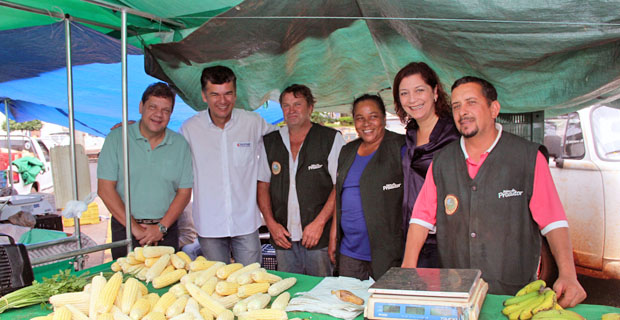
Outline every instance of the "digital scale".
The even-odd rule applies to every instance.
[[[489,286],[481,277],[481,271],[476,269],[449,269],[427,268],[400,268],[392,267],[367,290],[372,294],[368,299],[364,313],[364,317],[370,319],[414,319],[437,320],[477,320]]]
[[[31,194],[29,195],[16,195],[0,197],[0,220],[6,220],[13,215],[21,211],[29,212],[33,215],[42,215],[56,212],[52,206],[48,201],[44,200],[42,195]]]

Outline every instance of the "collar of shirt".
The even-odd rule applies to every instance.
[[[220,128],[214,124],[212,118],[211,119],[209,108],[208,108],[204,111],[203,115],[206,119],[207,122],[211,128]],[[236,120],[235,113],[236,115],[237,111],[234,107],[231,113],[231,117],[229,121],[225,123],[224,129],[225,129],[231,126]]]
[[[128,126],[128,133],[136,139],[134,140],[141,140],[147,142],[148,142],[148,139],[141,134],[139,127],[139,125],[141,120],[137,122]],[[157,146],[164,145],[171,143],[168,128],[165,128],[165,134],[164,138],[160,144]]]
[[[503,130],[503,126],[499,123],[495,123],[495,127],[498,131],[498,133],[493,143],[486,151],[483,155],[483,156],[491,152],[498,142],[501,136]],[[466,150],[464,137],[462,136],[461,135],[460,142],[460,146],[466,160],[468,160],[469,156]]]

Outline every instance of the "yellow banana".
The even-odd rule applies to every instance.
[[[525,286],[516,293],[516,296],[519,296],[536,291],[537,291],[546,286],[546,284],[544,280],[535,280]]]
[[[537,297],[531,302],[521,309],[521,313],[519,315],[519,319],[531,319],[533,316],[533,309],[540,305],[545,300],[545,296],[544,295],[540,295]]]
[[[555,305],[557,301],[556,294],[553,290],[549,289],[550,290],[545,290],[543,294],[544,298],[543,302],[542,302],[532,310],[532,313],[535,314],[541,311],[548,310],[552,309],[554,305]]]
[[[524,295],[511,297],[511,298],[506,299],[503,304],[505,305],[503,306],[507,306],[522,302],[523,301],[533,297],[537,296],[539,293],[535,291]]]
[[[602,315],[602,316],[601,320],[620,320],[620,313],[609,313]]]
[[[557,304],[557,300],[553,307],[553,309],[558,310],[563,310],[563,309],[559,304],[558,302]]]
[[[504,309],[503,307],[502,313],[507,316],[517,311],[519,311],[523,309],[523,308],[527,306],[541,295],[537,293],[533,296],[518,303],[513,304],[505,307]],[[516,315],[520,314],[520,312]]]
[[[536,314],[532,318],[532,320],[557,319],[562,320],[586,320],[582,316],[575,312],[570,310],[556,310],[552,310],[542,311]]]

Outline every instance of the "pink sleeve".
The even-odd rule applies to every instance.
[[[538,225],[543,235],[554,229],[562,227],[568,227],[565,213],[554,183],[546,160],[542,153],[538,152],[536,160],[534,180],[533,193],[529,206],[533,218]]]
[[[433,176],[432,162],[428,169],[424,183],[414,205],[410,223],[415,223],[432,230],[436,223],[437,199],[437,191]]]

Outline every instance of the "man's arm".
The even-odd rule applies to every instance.
[[[164,216],[159,222],[167,228],[169,228],[175,223],[189,202],[191,196],[192,188],[178,188],[174,198]],[[154,244],[162,240],[164,236],[160,231],[158,225],[154,224],[155,225],[142,225],[145,230],[144,234],[145,234],[144,238],[139,241],[142,246],[149,244]]]
[[[416,268],[419,256],[420,251],[424,244],[428,235],[429,229],[415,223],[410,223],[406,243],[405,254],[403,259],[402,268]]]
[[[334,186],[325,204],[322,209],[314,220],[303,229],[302,240],[301,245],[309,249],[317,245],[323,233],[324,226],[328,221],[333,219],[333,213],[335,209],[335,186]]]
[[[124,226],[126,226],[125,204],[116,190],[117,181],[102,179],[98,179],[98,194],[113,217]],[[139,241],[144,238],[144,228],[141,226],[131,216],[131,231],[133,236]]]
[[[559,277],[552,286],[558,297],[558,302],[563,308],[573,307],[584,300],[587,296],[585,290],[578,282],[573,257],[573,251],[569,236],[568,228],[557,228],[548,232],[546,236],[559,271]]]
[[[336,258],[337,236],[337,212],[334,208],[333,213],[332,224],[331,226],[329,243],[328,248],[328,254],[331,261],[335,266],[336,262]]]
[[[276,221],[273,215],[271,204],[269,186],[270,188],[270,183],[261,181],[257,181],[257,199],[258,205],[270,233],[270,237],[272,237],[276,245],[285,249],[289,249],[291,246],[291,242],[286,238],[291,236],[290,234],[284,226]]]

